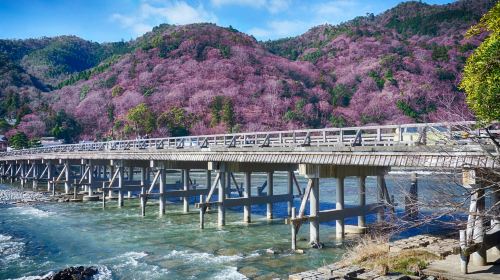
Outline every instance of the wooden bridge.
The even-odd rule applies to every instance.
[[[229,134],[115,141],[62,145],[5,152],[0,154],[0,176],[20,181],[23,188],[30,179],[36,188],[41,183],[47,183],[47,190],[55,193],[57,186],[63,186],[66,194],[80,190],[85,191],[84,200],[102,200],[104,208],[108,199],[117,199],[119,207],[123,206],[125,196],[137,195],[141,202],[141,212],[144,216],[148,199],[159,199],[159,215],[165,214],[165,200],[170,197],[179,197],[183,199],[184,212],[189,212],[191,197],[201,198],[195,205],[200,212],[200,226],[204,228],[204,215],[210,208],[217,208],[219,226],[225,226],[226,207],[244,206],[243,221],[251,223],[251,205],[267,204],[267,219],[273,219],[273,204],[285,201],[288,205],[288,220],[292,233],[292,248],[296,249],[296,235],[302,224],[308,221],[310,226],[310,243],[320,245],[319,223],[336,219],[336,236],[342,239],[345,233],[344,218],[358,216],[358,227],[366,228],[365,215],[376,212],[378,221],[384,220],[384,211],[395,206],[385,185],[384,175],[393,167],[439,170],[463,170],[467,179],[464,185],[479,189],[480,182],[470,175],[479,169],[499,169],[498,153],[483,130],[474,129],[474,122],[395,125]],[[319,211],[319,178],[337,178],[335,209]],[[351,176],[359,177],[359,206],[346,208],[344,204],[344,179]],[[273,174],[278,171],[287,173],[287,194],[275,195],[273,191]],[[366,205],[366,176],[377,176],[377,203]],[[256,172],[266,172],[267,179],[263,186],[254,186],[251,174]],[[180,170],[182,175],[177,185],[166,185],[166,177],[174,170]],[[204,172],[205,184],[197,184],[191,180],[191,172]],[[308,182],[306,189],[301,188],[295,176],[297,169],[299,175],[307,178]],[[302,200],[298,212],[293,206],[293,200],[298,197]],[[234,173],[243,173],[243,182],[237,182]],[[484,209],[476,208],[478,218]],[[309,201],[309,215],[304,214]],[[252,189],[257,189],[257,195],[252,194]],[[418,199],[414,191],[412,199]],[[494,201],[499,199],[497,191]]]

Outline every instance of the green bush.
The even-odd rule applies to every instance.
[[[449,62],[448,47],[446,46],[433,45],[432,48],[432,52],[431,56],[432,60],[437,61],[444,62]]]
[[[379,90],[382,90],[384,87],[385,81],[384,79],[380,77],[379,73],[374,70],[371,70],[368,74],[368,76],[372,78],[375,82]]]
[[[83,85],[80,91],[80,101],[81,101],[86,98],[87,95],[90,90],[90,87],[87,85]]]
[[[124,89],[119,85],[117,85],[112,88],[112,97],[114,97],[121,96],[121,95],[124,91]]]

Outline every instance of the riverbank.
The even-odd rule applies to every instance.
[[[20,204],[26,204],[44,202],[57,201],[58,197],[51,197],[49,194],[45,193],[26,190],[22,190],[11,188],[7,189],[0,189],[0,204],[13,204],[11,205]]]
[[[288,280],[333,279],[389,280],[424,279],[473,279],[492,280],[497,279],[497,273],[500,269],[500,259],[486,267],[477,267],[472,269],[473,273],[466,275],[461,274],[459,268],[459,257],[460,249],[458,239],[454,236],[447,235],[443,236],[419,235],[403,239],[392,242],[387,242],[365,239],[361,239],[358,245],[349,249],[341,261],[312,270],[290,275]]]

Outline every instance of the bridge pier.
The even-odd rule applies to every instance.
[[[412,172],[411,177],[411,182],[410,187],[409,194],[405,196],[405,214],[408,218],[413,219],[411,218],[416,218],[418,214],[418,183],[417,174]]]
[[[314,247],[320,247],[319,224],[319,178],[313,177],[314,178],[309,178],[311,186],[310,201],[310,218],[311,216],[310,225],[310,244]]]
[[[267,189],[268,187],[267,196],[272,198],[274,190],[273,174],[273,171],[269,171],[271,172],[267,172]],[[267,205],[267,219],[271,220],[272,218],[273,220],[273,204],[272,202],[268,202]]]
[[[359,182],[359,207],[364,207],[366,204],[366,176],[362,175],[358,176]],[[366,228],[366,220],[365,215],[361,215],[359,216],[358,217],[358,228],[362,229]]]
[[[162,165],[159,169],[159,216],[163,216],[165,213],[165,192],[166,174],[165,169]]]
[[[293,199],[294,201],[293,194],[293,185],[294,181],[293,180],[293,175],[294,177],[293,171],[287,171],[287,192],[290,197],[289,201],[287,203],[287,211],[288,217],[292,217],[291,216],[293,205]]]
[[[68,160],[67,159],[64,163],[65,169],[64,167],[65,177],[64,186],[65,194],[69,194],[70,188],[70,178],[71,180],[70,173],[70,168],[71,166]]]
[[[127,181],[133,181],[133,176],[134,168],[133,166],[129,166],[127,172]],[[132,198],[132,193],[131,191],[127,191],[127,197],[128,199]]]
[[[220,163],[219,170],[217,171],[219,174],[218,196],[218,226],[220,227],[225,226],[225,207],[224,202],[226,198],[226,173],[228,173],[226,169],[226,167],[224,163]]]
[[[344,178],[343,176],[339,176],[338,178],[337,176],[336,195],[336,210],[343,210],[344,208]],[[341,239],[343,239],[345,235],[345,231],[344,218],[339,218],[341,219],[336,220],[336,238]]]
[[[51,189],[51,185],[50,181],[53,176],[53,165],[51,161],[49,160],[47,163],[47,179],[48,177],[47,184],[47,190],[49,193]]]
[[[384,184],[385,184],[384,180],[384,175],[378,175],[377,178],[377,202],[380,204],[385,204],[384,197]],[[377,213],[377,222],[383,222],[385,218],[384,208],[382,206]]]
[[[184,169],[183,171],[182,169],[183,183],[183,188],[185,191],[189,191],[190,189],[190,173],[189,169]],[[184,196],[183,199],[183,211],[184,213],[188,213],[189,211],[189,203],[190,197]]]
[[[118,170],[118,207],[120,208],[124,206],[124,201],[123,193],[122,188],[123,190],[124,172],[124,168],[122,163],[121,162],[119,166],[117,166]]]
[[[244,172],[244,189],[243,196],[246,198],[251,198],[251,172]],[[251,223],[251,205],[252,204],[248,203],[244,205],[243,220],[246,223]]]
[[[25,165],[25,163],[23,160],[21,163],[21,177],[20,181],[21,185],[21,188],[24,189],[27,179],[26,177],[27,177]]]
[[[494,217],[491,221],[491,228],[494,230],[500,231],[500,206],[497,206],[494,213]],[[492,205],[500,205],[500,187],[495,188],[494,187],[491,194],[492,198],[491,199]],[[493,253],[497,256],[500,256],[500,243],[499,243],[492,249]]]

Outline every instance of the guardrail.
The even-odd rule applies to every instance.
[[[125,140],[59,145],[44,147],[18,150],[0,153],[0,157],[7,156],[46,153],[79,152],[84,151],[144,150],[179,149],[183,148],[236,147],[244,148],[249,147],[285,147],[308,146],[400,146],[423,145],[477,144],[472,138],[486,138],[485,131],[472,129],[476,122],[470,121],[469,122],[412,124],[357,127],[296,130],[209,135],[177,137]]]

